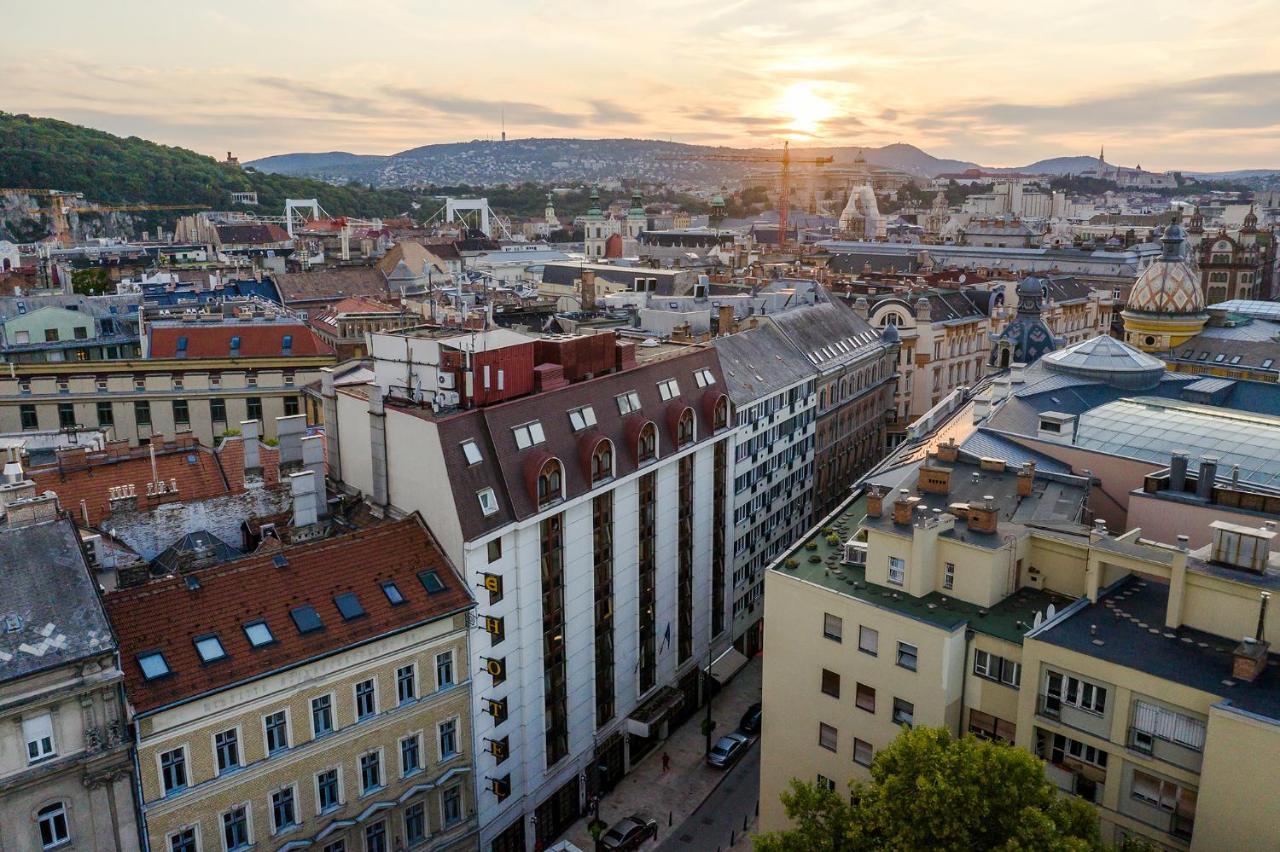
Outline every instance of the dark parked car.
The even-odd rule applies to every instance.
[[[717,768],[729,768],[744,754],[749,745],[749,740],[745,735],[738,733],[731,733],[719,739],[706,757],[708,765]]]
[[[739,730],[744,733],[750,735],[754,735],[759,734],[761,728],[762,716],[762,705],[759,703],[754,703],[744,712],[739,725]]]
[[[647,840],[657,839],[659,822],[643,814],[633,814],[617,822],[601,837],[600,847],[611,852],[627,852],[638,849]]]

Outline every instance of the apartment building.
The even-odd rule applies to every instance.
[[[922,462],[879,475],[863,495],[824,520],[805,542],[773,566],[767,577],[761,827],[766,831],[786,825],[778,796],[792,776],[838,788],[865,778],[872,759],[906,725],[925,724],[1025,747],[1045,760],[1047,774],[1062,790],[1097,804],[1105,841],[1138,834],[1168,849],[1268,848],[1277,826],[1272,768],[1255,757],[1275,749],[1275,669],[1265,639],[1265,592],[1271,584],[1273,531],[1219,523],[1212,543],[1192,552],[1184,537],[1178,546],[1147,543],[1138,529],[1112,537],[1102,524],[1086,527],[1089,479],[970,456],[949,443]]]
[[[477,674],[473,707],[481,849],[525,851],[549,844],[583,812],[590,797],[605,792],[705,700],[702,670],[729,645],[732,421],[726,381],[714,349],[704,346],[657,346],[638,351],[609,332],[593,335],[537,337],[496,329],[461,335],[450,331],[371,335],[372,383],[323,388],[330,474],[389,512],[420,511],[469,585],[482,588],[469,668]]]
[[[13,363],[29,363],[96,360],[138,357],[137,316],[109,314],[95,317],[96,310],[106,313],[107,305],[84,298],[81,303],[68,307],[58,304],[48,304],[42,299],[4,300],[22,306],[21,310],[3,318],[0,330],[0,358]]]
[[[223,313],[198,313],[150,322],[143,331],[141,358],[79,362],[11,364],[7,375],[0,375],[0,433],[105,431],[135,446],[161,438],[171,442],[179,432],[191,432],[201,444],[212,446],[217,438],[247,419],[264,421],[268,438],[274,438],[275,418],[302,413],[301,386],[320,379],[320,368],[334,364],[334,352],[297,319],[258,307],[236,315],[241,308],[227,304]]]
[[[56,499],[35,495],[35,487],[10,458],[0,490],[0,561],[5,588],[0,597],[0,778],[0,847],[11,852],[28,852],[56,848],[125,852],[139,848],[132,791],[134,778],[129,758],[117,649],[71,519],[58,512]]]
[[[288,547],[266,548],[250,556],[109,592],[104,602],[119,639],[133,730],[145,848],[177,852],[315,848],[335,852],[475,848],[476,815],[472,777],[468,618],[475,602],[419,518],[411,516]]]

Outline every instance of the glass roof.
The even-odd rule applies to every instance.
[[[1258,485],[1280,488],[1280,418],[1150,397],[1123,398],[1080,414],[1074,443],[1082,448],[1168,465],[1172,452],[1186,452],[1193,468],[1204,455],[1218,456],[1217,476],[1230,477],[1233,466],[1238,465],[1241,480]]]
[[[1280,303],[1276,302],[1256,300],[1235,299],[1216,303],[1210,306],[1216,310],[1224,310],[1229,313],[1233,313],[1245,316],[1263,319],[1280,320]]]

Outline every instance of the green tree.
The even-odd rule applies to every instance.
[[[866,850],[1002,850],[1008,852],[1078,852],[1100,849],[1096,811],[1081,800],[1061,794],[1047,779],[1040,761],[1024,749],[966,737],[958,740],[943,728],[908,728],[872,761],[870,783],[854,785],[849,804],[838,794],[796,780],[781,798],[793,828],[756,837],[756,852],[862,852]]]

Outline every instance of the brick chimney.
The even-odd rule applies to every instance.
[[[869,518],[878,518],[882,517],[883,511],[883,494],[879,487],[873,486],[868,490],[867,501],[867,514]]]
[[[1267,667],[1269,644],[1265,639],[1265,618],[1270,593],[1263,591],[1260,596],[1260,607],[1257,627],[1253,638],[1246,637],[1234,650],[1233,659],[1232,678],[1251,683],[1264,672]]]
[[[970,502],[969,506],[968,529],[973,532],[988,533],[993,534],[997,532],[998,524],[998,510],[993,495],[985,495],[980,502]]]
[[[915,500],[911,500],[906,489],[901,489],[898,498],[894,501],[893,508],[893,520],[896,525],[910,525],[912,521],[912,513]]]
[[[957,461],[959,448],[954,437],[950,437],[947,442],[938,446],[937,451],[937,457],[939,461],[954,463]]]
[[[951,471],[945,468],[935,467],[927,463],[919,468],[917,483],[917,489],[923,493],[946,495],[950,492]]]
[[[732,305],[721,305],[718,310],[718,321],[717,325],[719,334],[724,335],[731,334],[736,330],[735,325],[733,307]]]
[[[59,511],[57,495],[51,491],[47,491],[42,494],[17,499],[7,505],[7,524],[11,527],[21,527],[56,519]]]
[[[580,281],[581,291],[580,298],[582,310],[590,312],[596,309],[597,300],[596,281],[595,282],[596,274],[592,269],[583,269]]]
[[[1027,497],[1031,495],[1035,476],[1035,463],[1032,461],[1028,461],[1023,464],[1022,470],[1017,475],[1017,495],[1020,497]]]

